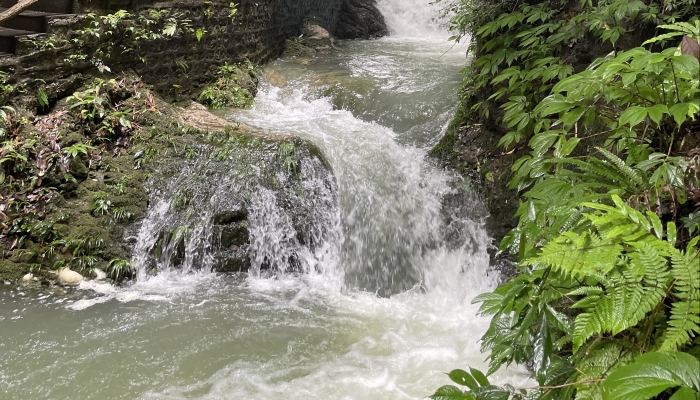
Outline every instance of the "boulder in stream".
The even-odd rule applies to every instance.
[[[77,286],[82,282],[83,278],[81,274],[72,270],[68,268],[64,268],[58,271],[58,278],[61,285],[68,286]]]
[[[336,36],[341,39],[371,39],[388,35],[387,25],[382,14],[376,6],[376,0],[343,0],[341,7],[341,11],[336,31]]]

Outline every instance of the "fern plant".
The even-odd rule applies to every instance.
[[[669,222],[665,228],[657,215],[651,212],[643,213],[624,203],[618,195],[611,195],[613,205],[585,202],[583,218],[589,222],[576,232],[568,231],[542,247],[538,253],[523,262],[524,273],[491,292],[479,296],[473,301],[482,303],[480,313],[493,316],[489,329],[482,339],[482,350],[491,352],[489,373],[512,362],[534,361],[536,377],[542,386],[558,386],[534,393],[540,398],[602,398],[605,379],[620,368],[633,362],[643,354],[651,351],[682,352],[690,350],[700,335],[700,238],[696,237],[682,250],[676,248],[675,223]]]
[[[502,122],[511,130],[500,142],[507,146],[529,137],[530,153],[515,162],[510,187],[522,192],[517,226],[503,239],[500,249],[519,255],[519,275],[473,300],[481,304],[480,313],[492,317],[490,327],[482,338],[482,351],[490,353],[488,375],[506,364],[531,362],[539,387],[522,392],[504,387],[485,393],[481,386],[466,391],[446,389],[432,398],[645,399],[660,395],[679,399],[697,395],[698,383],[686,376],[700,353],[700,238],[691,236],[689,219],[697,205],[689,201],[691,188],[700,187],[700,171],[690,153],[679,151],[688,135],[697,134],[696,124],[700,113],[700,65],[697,58],[683,53],[680,46],[654,51],[641,47],[608,55],[578,74],[542,75],[550,66],[543,64],[535,67],[541,88],[533,89],[520,55],[510,51],[507,30],[535,29],[561,17],[543,15],[545,20],[531,20],[531,27],[522,27],[535,11],[548,9],[540,3],[494,18],[475,33],[501,42],[502,49],[495,45],[487,49],[488,58],[477,64],[495,87],[492,100],[504,99]],[[654,18],[654,4],[602,2],[595,4],[583,2],[589,16],[595,14],[588,27],[600,30],[602,22],[634,16],[662,23],[658,28],[672,31],[646,42],[653,47],[666,45],[682,34],[692,39],[700,35],[700,22],[678,22],[672,14]],[[603,40],[615,41],[627,28],[619,24],[599,33]],[[641,378],[655,376],[664,376],[655,387]],[[635,384],[619,384],[627,379]]]
[[[483,119],[488,119],[492,108],[484,106],[489,102],[494,103],[505,111],[501,121],[509,131],[501,139],[501,145],[509,146],[526,140],[543,128],[533,108],[549,93],[552,85],[574,73],[575,51],[571,49],[596,37],[601,42],[616,46],[626,34],[636,29],[671,26],[677,26],[676,22],[680,16],[697,15],[698,7],[694,0],[682,0],[673,2],[653,0],[649,2],[620,0],[590,1],[551,1],[531,2],[459,0],[450,6],[451,25],[456,41],[469,35],[474,39],[470,51],[477,54],[474,64],[477,75],[464,78],[474,81],[476,89],[489,88],[490,96],[469,105],[474,111],[478,111]],[[474,74],[473,68],[466,68],[464,74]],[[662,43],[671,37],[657,39]]]

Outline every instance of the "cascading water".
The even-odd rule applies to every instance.
[[[319,158],[311,154],[307,143],[293,140],[274,141],[268,138],[242,138],[234,135],[224,140],[214,140],[215,145],[200,145],[189,159],[166,160],[160,173],[170,179],[157,179],[151,183],[155,201],[137,234],[133,260],[139,267],[139,281],[145,281],[155,273],[176,269],[183,274],[194,270],[231,272],[244,269],[257,277],[264,268],[280,275],[289,272],[324,272],[338,253],[336,248],[341,241],[337,236],[339,222],[335,184],[331,174]]]
[[[395,37],[407,37],[413,40],[420,40],[420,38],[425,38],[443,40],[447,37],[446,33],[446,29],[448,22],[444,16],[444,3],[435,2],[426,0],[383,0],[377,2],[377,6],[384,16],[391,35]]]
[[[263,82],[253,108],[230,116],[274,134],[293,135],[302,139],[292,141],[300,158],[289,161],[290,146],[263,140],[257,144],[223,143],[218,151],[198,149],[192,160],[175,162],[163,170],[164,180],[154,181],[150,211],[136,235],[136,258],[143,266],[144,278],[126,289],[87,282],[76,294],[55,296],[49,292],[33,298],[22,290],[0,291],[0,392],[9,398],[210,399],[418,399],[448,382],[443,373],[454,368],[485,367],[477,339],[489,326],[469,300],[494,286],[496,277],[488,273],[488,236],[482,228],[483,206],[469,196],[468,186],[453,175],[434,167],[425,152],[438,140],[453,111],[465,52],[446,41],[437,9],[414,0],[378,0],[394,35],[377,41],[343,42],[337,50],[310,60],[281,59],[265,69],[271,83]],[[212,274],[208,268],[248,257],[250,273]],[[493,380],[524,386],[526,372],[510,370],[495,373]],[[232,244],[242,231],[248,236],[245,247]],[[159,270],[156,276],[144,276],[152,269]]]

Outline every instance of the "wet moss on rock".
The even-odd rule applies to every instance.
[[[259,80],[257,74],[257,68],[249,62],[232,65],[226,63],[218,68],[217,73],[218,79],[211,85],[206,87],[198,96],[198,101],[214,109],[219,109],[228,107],[245,108],[252,106],[257,89]]]
[[[3,218],[0,234],[0,250],[4,258],[2,278],[16,281],[30,270],[54,279],[48,272],[66,266],[86,274],[93,267],[100,266],[108,270],[110,260],[129,258],[130,244],[123,239],[124,231],[130,224],[144,216],[150,199],[144,188],[148,175],[154,173],[150,166],[156,157],[168,155],[177,144],[172,137],[174,133],[187,131],[178,117],[178,112],[152,92],[134,74],[121,74],[108,80],[100,78],[83,87],[70,98],[58,100],[45,115],[33,115],[31,110],[8,111],[3,126],[6,135],[3,150],[3,156],[10,151],[10,145],[20,158],[21,164],[3,163],[0,190],[0,208]],[[86,93],[99,94],[77,106],[74,99],[84,97]],[[101,112],[91,115],[98,105]]]

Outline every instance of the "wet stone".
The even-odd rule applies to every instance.
[[[224,225],[245,220],[248,214],[247,210],[243,209],[238,209],[240,210],[227,211],[217,214],[213,217],[213,224],[218,225]]]
[[[67,286],[73,286],[78,285],[82,282],[83,278],[81,274],[77,272],[71,270],[67,268],[64,268],[59,271],[58,275],[59,281],[62,285]]]
[[[230,226],[218,227],[221,229],[220,240],[221,247],[225,249],[230,249],[235,246],[239,247],[247,243],[249,239],[248,226],[247,222],[243,221],[236,224]]]

